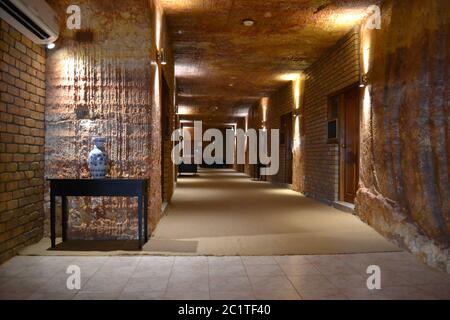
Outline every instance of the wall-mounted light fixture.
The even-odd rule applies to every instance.
[[[164,49],[165,48],[162,48],[158,50],[157,55],[157,59],[161,65],[165,65],[167,64],[166,55]]]
[[[300,109],[298,108],[294,109],[292,112],[293,118],[295,118],[299,116],[300,116]]]
[[[359,87],[363,88],[363,87],[367,86],[368,82],[369,82],[368,79],[368,75],[366,74],[361,74],[360,79]]]

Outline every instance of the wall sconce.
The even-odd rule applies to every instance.
[[[363,88],[363,87],[367,86],[368,82],[369,83],[368,79],[368,75],[366,74],[361,74],[360,78],[360,82],[359,87]]]
[[[165,65],[167,64],[165,51],[164,50],[163,48],[162,48],[158,50],[157,55],[157,59],[161,65]]]

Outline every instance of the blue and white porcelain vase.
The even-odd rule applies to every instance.
[[[91,177],[95,179],[101,179],[105,178],[107,172],[108,162],[108,155],[104,150],[105,138],[100,137],[96,137],[92,139],[94,146],[90,152],[88,156],[88,165],[90,172]]]

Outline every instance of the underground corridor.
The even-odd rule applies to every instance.
[[[337,1],[219,0],[131,0],[125,1],[81,0],[74,4],[68,0],[0,0],[1,33],[0,202],[0,300],[450,300],[450,206],[448,86],[447,81],[450,2],[446,1],[341,0]],[[69,286],[71,271],[76,279]]]

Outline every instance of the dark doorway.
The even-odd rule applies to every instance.
[[[170,90],[166,80],[164,76],[162,76],[161,95],[161,190],[162,202],[167,202],[169,197],[168,192],[169,176],[170,162],[166,163],[167,151],[167,147],[170,150],[170,145],[167,144],[170,142],[170,109],[171,103],[170,94]],[[169,152],[169,158],[170,156],[170,151]]]
[[[340,200],[345,202],[354,203],[359,179],[359,90],[358,85],[345,91],[339,95],[339,139],[340,161],[340,178],[339,184],[340,188],[339,193]]]
[[[280,166],[281,180],[280,182],[288,184],[292,184],[292,167],[293,163],[292,144],[293,135],[292,130],[293,124],[292,126],[293,119],[292,112],[290,112],[281,116],[280,121]]]

